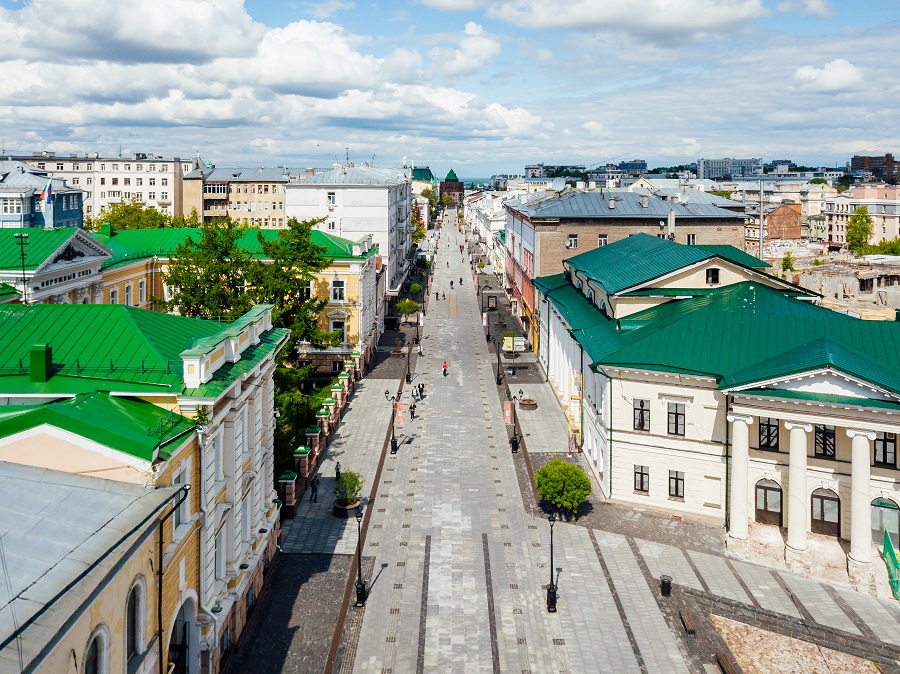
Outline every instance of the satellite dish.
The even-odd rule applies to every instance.
[[[556,177],[552,182],[551,188],[556,192],[560,192],[565,189],[566,185],[565,180],[561,177]]]

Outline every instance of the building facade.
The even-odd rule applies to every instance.
[[[895,322],[864,321],[816,306],[817,296],[772,277],[752,257],[726,246],[710,248],[706,256],[695,248],[640,235],[566,261],[565,273],[536,280],[543,311],[540,360],[569,417],[571,426],[607,497],[629,503],[715,518],[727,524],[729,547],[739,556],[766,537],[761,527],[786,527],[785,559],[790,569],[815,576],[817,560],[810,557],[810,536],[849,541],[848,577],[865,592],[874,584],[873,564],[886,532],[895,542],[900,532],[900,485],[896,455],[900,389],[894,381],[900,366],[893,344],[900,341],[900,327]]]
[[[828,244],[837,248],[846,246],[846,231],[847,223],[858,207],[865,206],[873,223],[873,231],[869,243],[874,244],[900,237],[900,187],[884,184],[871,184],[851,188],[843,193],[832,196],[825,200],[823,213],[828,236]]]
[[[272,228],[284,227],[286,222],[284,202],[285,186],[293,179],[290,170],[284,167],[268,168],[220,168],[212,166],[202,166],[193,170],[184,176],[184,211],[188,214],[195,210],[206,223],[218,217],[229,217],[237,222],[249,227]]]
[[[64,180],[51,178],[50,173],[18,161],[0,161],[0,228],[50,228],[81,227],[83,223],[83,194],[81,190],[67,185]]]
[[[11,158],[47,171],[51,176],[64,180],[69,187],[83,191],[83,211],[85,216],[97,217],[111,204],[134,200],[146,207],[174,216],[185,215],[182,200],[183,187],[182,182],[183,176],[202,164],[199,156],[191,159],[170,158],[144,153],[135,153],[129,157],[101,157],[98,152],[81,156],[73,154],[64,155],[46,151]]]
[[[295,217],[299,220],[323,219],[315,228],[325,233],[343,238],[355,240],[368,236],[378,249],[378,267],[383,270],[387,292],[397,294],[415,259],[415,247],[412,241],[412,208],[413,200],[409,170],[346,166],[342,166],[322,173],[308,173],[305,177],[285,187],[285,217]]]
[[[442,201],[445,194],[450,198],[449,207],[456,208],[462,206],[465,194],[465,190],[464,183],[461,182],[452,168],[451,168],[444,180],[439,183],[439,196]]]

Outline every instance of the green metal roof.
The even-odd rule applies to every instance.
[[[459,180],[454,170],[451,168],[447,175],[445,179],[445,182],[459,182]]]
[[[116,231],[110,236],[95,232],[90,235],[114,251],[114,256],[103,262],[104,269],[146,258],[156,256],[168,257],[174,255],[177,247],[187,242],[188,238],[196,242],[202,237],[202,228],[161,228],[159,229],[136,229]],[[378,253],[374,245],[367,253],[357,256],[353,256],[352,247],[355,242],[318,230],[311,230],[311,242],[325,249],[325,257],[344,260],[353,259],[364,259]],[[285,230],[271,229],[246,228],[238,240],[239,246],[253,256],[261,259],[265,257],[257,234],[261,233],[263,239],[269,242],[277,240],[280,232]]]
[[[715,252],[706,247],[682,245],[665,239],[640,233],[564,260],[572,268],[602,286],[608,294],[613,294],[650,281],[694,264],[717,257],[725,259],[744,267],[759,267],[763,263],[731,246],[714,246]]]
[[[429,167],[423,167],[419,168],[413,168],[412,175],[412,179],[416,181],[427,181],[433,183],[435,182],[435,177]]]
[[[0,304],[14,299],[19,296],[19,292],[13,287],[8,284],[0,283]]]
[[[705,250],[716,256],[733,261],[746,267],[760,269],[764,269],[771,268],[771,265],[750,254],[730,245],[721,245],[699,244],[692,247]]]
[[[874,407],[895,410],[900,410],[900,403],[872,398],[861,398],[850,396],[816,393],[806,391],[773,389],[746,389],[734,393],[743,396],[763,397],[775,399],[800,400],[816,403],[822,403],[843,406]]]
[[[201,340],[218,335],[225,336],[235,325],[162,313],[121,305],[2,305],[0,309],[0,394],[74,394],[96,390],[139,393],[149,392],[182,394],[184,388],[182,352],[195,346]],[[211,383],[193,391],[191,395],[214,396],[228,385],[253,362],[257,362],[285,339],[288,330],[272,329],[261,335],[261,344],[244,350],[240,362],[220,367]],[[47,382],[30,382],[30,349],[39,342],[52,347],[53,375]],[[251,319],[255,309],[237,322]]]
[[[27,234],[27,242],[25,246],[25,268],[33,270],[39,266],[77,232],[79,228],[64,228],[49,229],[37,228],[0,228],[0,269],[22,269],[21,251],[19,241],[14,234]]]
[[[159,456],[165,459],[170,455],[165,448],[173,449],[196,424],[191,420],[147,402],[113,397],[101,392],[91,392],[63,401],[40,405],[9,405],[0,407],[0,439],[46,424],[75,434],[150,463]]]

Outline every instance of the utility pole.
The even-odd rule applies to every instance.
[[[760,180],[759,216],[759,259],[763,260],[764,229],[764,181]]]
[[[26,233],[15,233],[14,237],[17,241],[20,247],[22,277],[23,293],[23,304],[27,306],[27,285],[25,271],[25,245],[27,244],[28,234]]]

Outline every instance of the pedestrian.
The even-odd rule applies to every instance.
[[[424,381],[419,384],[419,400],[423,400],[421,399],[425,397],[425,383]]]
[[[459,285],[461,286],[463,282],[463,278],[461,276],[459,280]]]
[[[443,372],[443,376],[446,377],[448,374],[448,365],[446,361],[444,361],[442,367]]]
[[[318,489],[319,483],[319,477],[315,476],[311,483],[310,482],[311,494],[310,501],[317,502]]]
[[[446,295],[445,292],[442,292],[442,299],[446,299]]]
[[[416,402],[412,403],[409,409],[411,418],[413,420],[415,419],[416,407]]]
[[[335,470],[336,472],[336,481],[340,483],[341,477],[341,466],[340,462],[337,462]]]
[[[450,284],[451,291],[453,288],[453,283],[454,283],[451,279]]]
[[[417,386],[413,386],[411,395],[414,402],[417,398]]]
[[[435,300],[438,301],[439,299],[439,294],[436,290],[435,295]]]

